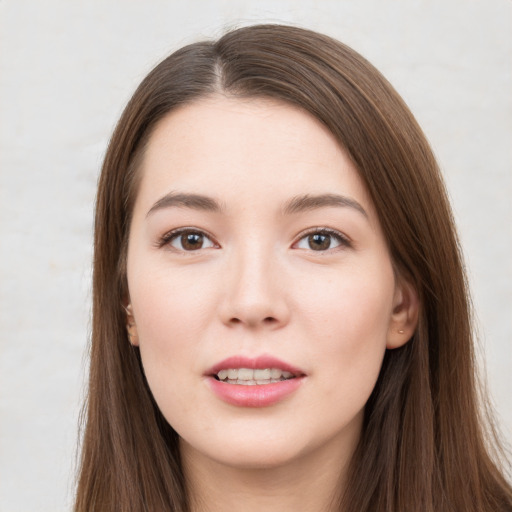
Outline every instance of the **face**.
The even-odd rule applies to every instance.
[[[265,467],[284,464],[323,452],[342,454],[352,451],[359,436],[364,406],[375,384],[386,347],[394,347],[406,341],[409,333],[404,323],[404,291],[397,281],[375,210],[352,163],[330,133],[317,120],[293,106],[268,100],[244,100],[213,96],[175,110],[159,123],[149,142],[140,171],[141,178],[130,230],[127,266],[129,296],[136,332],[133,342],[139,346],[146,377],[159,409],[181,438],[181,447],[187,456],[204,457],[230,466]]]

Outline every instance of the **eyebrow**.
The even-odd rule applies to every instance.
[[[224,208],[214,199],[207,196],[195,194],[170,192],[161,198],[151,207],[146,216],[146,217],[155,211],[166,208],[177,207],[220,213],[224,211]]]
[[[364,208],[354,199],[342,195],[334,194],[328,194],[312,195],[306,194],[301,196],[296,196],[286,203],[283,209],[284,215],[289,215],[297,213],[316,209],[324,207],[346,207],[351,208],[361,213],[364,217],[368,218],[368,215]]]
[[[325,207],[346,207],[351,208],[362,214],[364,217],[368,218],[368,214],[360,204],[352,198],[336,194],[321,194],[317,195],[303,194],[305,195],[295,196],[286,202],[282,210],[282,214],[289,215],[317,209]],[[186,208],[217,213],[221,213],[226,210],[218,201],[211,197],[197,194],[170,192],[161,198],[151,207],[146,216],[148,216],[158,210],[171,207]]]

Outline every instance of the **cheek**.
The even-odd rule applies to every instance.
[[[334,336],[339,332],[354,334],[360,331],[372,331],[379,332],[384,335],[388,330],[383,328],[388,325],[391,317],[394,292],[394,275],[391,267],[387,265],[379,265],[377,269],[367,268],[346,267],[340,271],[335,270],[327,277],[315,281],[312,286],[305,285],[298,288],[294,294],[304,311],[303,320],[311,319],[314,324],[323,326],[327,332]]]
[[[394,292],[394,276],[391,268],[387,266],[377,272],[360,272],[356,269],[340,273],[330,281],[324,281],[323,287],[316,287],[307,295],[303,296],[308,298],[303,303],[302,328],[313,337],[316,332],[316,342],[311,344],[309,355],[314,367],[319,364],[329,380],[338,381],[343,377],[346,386],[361,386],[367,381],[372,388],[378,375],[386,346],[387,337],[392,311],[392,304]]]
[[[218,302],[217,295],[222,288],[215,280],[215,274],[205,268],[195,267],[175,268],[170,271],[168,263],[144,265],[133,257],[133,269],[144,268],[144,272],[128,274],[130,295],[136,319],[141,357],[146,377],[151,390],[164,415],[178,409],[181,415],[192,405],[197,389],[192,386],[187,386],[187,399],[177,382],[186,385],[192,375],[200,375],[204,369],[198,365],[204,358],[203,353],[206,347],[203,340],[208,339],[212,323],[215,319],[215,307]]]
[[[162,413],[169,423],[174,426],[178,418],[192,416],[197,398],[197,387],[190,386],[190,374],[198,374],[197,363],[200,359],[199,347],[197,342],[203,329],[203,323],[201,319],[204,315],[199,305],[192,300],[191,294],[178,292],[173,287],[169,288],[166,282],[161,280],[157,285],[145,285],[138,289],[139,293],[134,299],[134,311],[138,312],[137,325],[139,337],[139,345],[143,369],[151,392]]]
[[[169,341],[171,338],[176,340],[182,337],[194,337],[212,317],[212,306],[215,302],[215,295],[219,287],[212,277],[200,269],[196,269],[192,272],[189,268],[180,269],[178,268],[170,269],[164,260],[163,264],[141,265],[146,271],[139,275],[134,274],[129,281],[129,288],[141,339]]]

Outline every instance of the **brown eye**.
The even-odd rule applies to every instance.
[[[182,247],[186,250],[193,250],[200,249],[203,244],[203,235],[196,233],[191,233],[187,234],[182,234],[180,237]]]
[[[331,236],[326,234],[322,234],[316,233],[318,234],[313,234],[308,236],[308,241],[309,247],[313,250],[326,250],[330,248],[331,242]]]
[[[318,230],[311,232],[300,239],[296,245],[297,248],[302,249],[306,249],[316,251],[326,251],[337,248],[341,246],[350,247],[351,245],[348,239],[338,232],[333,230],[319,229]]]
[[[214,247],[214,244],[204,233],[197,231],[188,230],[186,231],[182,231],[172,234],[164,242],[177,250],[189,252],[207,248]]]

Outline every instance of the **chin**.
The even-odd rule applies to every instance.
[[[290,436],[270,436],[234,435],[230,431],[230,435],[223,436],[219,439],[214,439],[212,435],[206,443],[181,440],[180,448],[184,456],[203,457],[208,458],[213,462],[224,466],[249,470],[268,469],[282,467],[298,459],[306,451],[306,447],[294,442]]]

